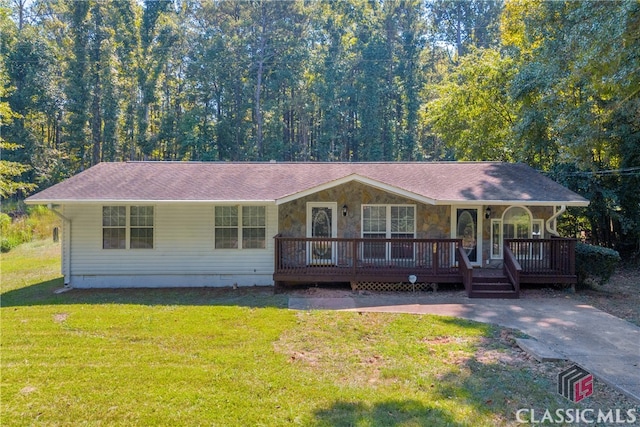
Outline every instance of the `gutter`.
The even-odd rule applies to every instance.
[[[47,208],[60,218],[61,218],[66,225],[65,230],[66,231],[62,237],[63,238],[63,250],[62,252],[64,265],[63,270],[67,272],[64,276],[64,287],[70,287],[71,269],[71,220],[55,209],[52,204],[48,204]],[[67,245],[65,241],[64,240],[68,240],[68,252],[66,255],[64,249]]]
[[[546,231],[550,234],[556,237],[560,237],[559,233],[557,231],[557,225],[556,220],[567,210],[567,206],[565,205],[561,205],[560,210],[550,217],[546,222]]]

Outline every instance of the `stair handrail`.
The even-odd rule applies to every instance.
[[[459,270],[462,275],[462,280],[466,291],[468,295],[470,295],[472,286],[473,276],[473,267],[468,257],[467,253],[460,244],[457,251],[457,259],[459,267]]]
[[[519,295],[520,289],[520,275],[522,268],[516,257],[506,242],[503,249],[503,257],[504,261],[503,268],[505,275],[510,281],[514,288],[516,294]]]

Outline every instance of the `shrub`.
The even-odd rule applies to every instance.
[[[9,215],[0,212],[0,235],[5,236],[6,236],[11,225],[11,218]]]
[[[55,226],[59,226],[60,221],[57,216],[46,208],[38,206],[29,209],[29,216],[22,215],[12,220],[10,216],[4,213],[0,213],[0,252],[6,252],[23,243],[28,242],[34,239],[44,239],[52,237],[52,231]]]
[[[46,239],[51,238],[54,227],[59,227],[61,221],[51,210],[46,207],[41,205],[38,205],[28,208],[28,216],[27,223],[32,233],[34,239]]]
[[[21,243],[22,243],[16,236],[12,236],[6,237],[3,236],[0,240],[0,252],[4,253],[9,251],[17,246]]]
[[[576,271],[578,278],[578,284],[583,285],[587,285],[589,280],[601,285],[607,283],[621,259],[618,252],[612,249],[599,246],[591,245],[578,242],[576,248]]]

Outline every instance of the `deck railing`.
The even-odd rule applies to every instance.
[[[275,274],[281,276],[311,275],[316,276],[369,276],[404,273],[438,275],[456,275],[458,271],[456,263],[456,249],[462,242],[457,239],[361,238],[303,238],[283,237],[279,235],[275,237]]]
[[[509,248],[515,258],[522,268],[522,274],[526,275],[571,276],[575,276],[575,255],[576,239],[558,238],[550,239],[505,239],[505,248]]]
[[[522,272],[522,268],[515,255],[510,248],[509,244],[505,244],[504,249],[503,247],[504,261],[503,270],[505,275],[513,286],[516,293],[519,294],[520,290],[520,277]]]
[[[417,275],[417,282],[454,283],[463,283],[468,292],[473,280],[474,269],[460,250],[463,242],[459,239],[361,238],[306,238],[284,237],[279,235],[275,238],[274,282],[333,282],[352,281],[407,282],[410,275]],[[518,291],[519,283],[575,283],[575,239],[506,239],[504,249],[504,272]]]
[[[471,292],[473,279],[473,267],[470,261],[467,253],[462,246],[458,246],[457,255],[459,269],[462,276],[462,281],[468,295]]]

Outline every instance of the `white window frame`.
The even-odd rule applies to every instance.
[[[544,239],[544,220],[540,219],[532,219],[531,226],[531,239]],[[533,259],[542,259],[544,254],[543,245],[538,243],[538,244],[533,243],[530,249],[530,257]],[[538,226],[539,234],[534,235],[534,227]],[[533,247],[537,245],[539,248],[536,252]]]
[[[534,218],[530,209],[525,206],[515,205],[511,205],[506,208],[502,215],[501,219],[492,219],[491,224],[491,259],[502,259],[504,256],[503,252],[504,240],[504,225],[505,223],[504,218],[506,213],[512,208],[522,208],[529,214],[529,228],[528,239],[533,239],[537,238],[542,239],[544,238],[544,220]],[[493,228],[495,223],[499,225],[499,257],[493,253],[494,239]],[[543,256],[543,249],[541,244],[539,251],[534,251],[532,245],[529,249],[529,257],[533,259],[541,259]],[[539,231],[539,236],[534,236],[534,225],[538,227]]]
[[[503,259],[504,254],[503,253],[503,246],[504,242],[503,235],[503,227],[501,219],[491,219],[491,228],[490,232],[491,238],[490,237],[491,253],[491,259]],[[496,243],[494,240],[494,228],[496,225],[498,228],[498,240]],[[496,245],[497,243],[498,252],[499,253],[495,254],[493,249]]]
[[[404,207],[413,209],[413,220],[412,229],[413,227],[412,237],[408,237],[414,239],[416,235],[417,213],[417,205],[413,204],[361,204],[361,237],[365,239],[364,220],[364,212],[366,207],[385,207],[385,239],[392,239],[394,234],[410,234],[408,233],[392,233],[392,220],[391,215],[392,207]],[[387,243],[385,249],[385,258],[369,258],[371,259],[393,261],[405,261],[408,259],[402,258],[396,259],[392,258],[392,252],[391,243]],[[381,233],[365,232],[368,234],[383,234]],[[415,259],[415,246],[414,249],[412,259]]]
[[[337,258],[337,251],[338,247],[335,241],[329,245],[325,242],[307,242],[306,252],[308,265],[335,265]],[[338,207],[336,202],[307,202],[306,207],[306,234],[307,238],[318,237],[313,235],[313,208],[328,208],[331,212],[331,234],[328,238],[332,239],[337,237]],[[324,258],[325,251],[330,251],[330,258]],[[320,253],[315,253],[318,249]]]
[[[213,241],[214,239],[213,246],[214,250],[219,251],[230,250],[234,251],[239,250],[253,250],[262,251],[267,249],[267,241],[266,237],[268,225],[268,208],[264,205],[256,205],[253,204],[249,205],[215,205],[213,211]],[[247,248],[243,247],[243,232],[245,228],[264,228],[265,236],[264,243],[264,247],[260,248]],[[226,247],[220,248],[216,247],[217,240],[216,237],[216,229],[233,229],[237,230],[237,243],[236,247]],[[243,224],[244,208],[253,208],[255,207],[264,209],[264,227],[256,226],[246,226]],[[237,223],[233,226],[216,226],[216,210],[219,208],[236,208],[237,216]]]
[[[117,204],[113,205],[101,205],[101,221],[103,225],[101,227],[102,234],[101,235],[101,249],[107,251],[130,250],[136,251],[139,250],[154,250],[156,247],[156,214],[157,210],[155,205],[147,205],[143,204],[139,205],[126,205]],[[131,207],[149,207],[153,209],[153,225],[149,226],[147,225],[143,226],[139,225],[133,226],[131,224]],[[152,230],[152,247],[131,247],[131,228],[146,228]],[[104,229],[121,229],[125,228],[125,237],[124,235],[125,246],[121,247],[105,248],[104,243]],[[125,224],[116,226],[104,226],[104,208],[108,208],[124,208],[125,212]]]
[[[239,242],[241,243],[242,249],[250,250],[252,249],[261,250],[265,250],[267,247],[267,210],[266,206],[262,205],[246,205],[240,207],[239,211],[240,215],[239,222]],[[264,232],[263,243],[263,247],[256,247],[246,248],[244,239],[245,231],[251,229],[262,229]],[[244,221],[245,217],[244,208],[255,208],[262,209],[263,213],[264,225],[256,224],[251,224],[245,225]],[[246,215],[247,219],[251,217],[251,215]],[[260,219],[260,216],[256,216],[256,218]]]
[[[457,239],[457,230],[458,224],[457,211],[458,209],[471,210],[471,209],[476,210],[477,214],[476,222],[477,220],[476,239],[476,243],[477,261],[470,263],[474,266],[482,266],[484,256],[483,253],[483,240],[482,236],[484,213],[482,206],[476,205],[451,205],[451,222],[450,239]],[[455,248],[454,246],[451,260],[457,260],[457,257],[455,253]]]
[[[542,219],[533,219],[532,221],[531,234],[531,238],[535,238],[544,239],[544,220]],[[539,228],[539,235],[534,235],[534,226],[538,226]]]
[[[313,224],[312,210],[314,207],[323,208],[330,208],[332,213],[331,222],[331,238],[337,237],[337,202],[308,202],[306,205],[306,209],[307,213],[306,218],[306,235],[308,238],[312,237],[312,230]]]

